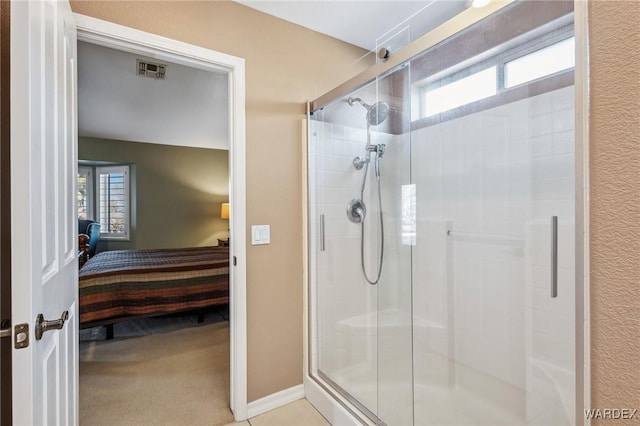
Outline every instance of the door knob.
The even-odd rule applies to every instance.
[[[62,329],[66,320],[68,319],[68,311],[64,311],[60,319],[54,320],[45,320],[43,314],[40,314],[37,316],[35,328],[35,334],[36,340],[40,340],[46,331]]]

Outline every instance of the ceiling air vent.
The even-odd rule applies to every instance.
[[[151,63],[143,60],[137,59],[137,75],[151,78],[164,80],[166,71],[166,65],[162,64]]]

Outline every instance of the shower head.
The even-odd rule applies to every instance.
[[[387,118],[390,109],[387,103],[379,101],[372,105],[366,104],[359,98],[348,97],[347,101],[351,107],[357,102],[367,109],[367,121],[369,125],[376,126],[383,122]]]
[[[379,101],[373,105],[369,106],[362,104],[368,109],[367,116],[367,120],[370,125],[376,126],[383,122],[387,117],[389,113],[389,107],[387,103]]]

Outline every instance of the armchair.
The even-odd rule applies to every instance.
[[[78,219],[78,234],[85,234],[89,236],[88,251],[89,257],[95,256],[96,251],[97,243],[100,237],[100,230],[101,226],[98,222],[91,220],[82,220]]]

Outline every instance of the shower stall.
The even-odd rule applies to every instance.
[[[419,52],[412,43],[403,49],[415,51],[405,60],[393,62],[394,52],[374,65],[369,79],[357,78],[310,104],[308,158],[309,300],[309,376],[318,386],[362,422],[391,425],[568,425],[578,423],[580,377],[576,346],[576,302],[580,296],[576,281],[576,184],[573,2],[549,2],[543,7],[533,1],[520,1],[499,7],[467,25],[460,24],[475,10],[453,18],[454,31]]]

